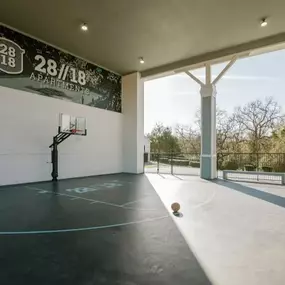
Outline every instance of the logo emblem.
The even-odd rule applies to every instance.
[[[19,45],[12,41],[1,37],[0,40],[0,70],[8,74],[21,74],[23,71],[23,56],[25,52],[26,51],[19,46]]]

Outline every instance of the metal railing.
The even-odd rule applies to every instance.
[[[276,172],[285,172],[285,153],[217,153],[217,166],[219,170],[234,170],[253,171]]]
[[[254,171],[246,171],[228,170],[224,170],[223,173],[223,179],[226,180],[252,182],[271,183],[284,185],[285,183],[285,173],[278,172],[274,172]]]
[[[252,171],[275,172],[285,172],[285,153],[227,153],[223,152],[221,153],[217,153],[217,170],[229,170]],[[145,172],[161,173],[180,174],[199,175],[200,169],[200,153],[185,153],[163,152],[151,152],[148,160],[145,164]]]

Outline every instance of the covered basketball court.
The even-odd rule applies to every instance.
[[[3,284],[179,284],[223,285],[256,284],[284,284],[284,246],[285,242],[284,223],[284,195],[282,186],[250,185],[217,180],[215,123],[217,83],[237,59],[283,47],[285,37],[283,12],[285,5],[282,1],[231,1],[221,0],[196,3],[188,0],[129,1],[47,1],[43,3],[33,0],[27,1],[5,0],[1,2],[0,49],[0,114],[2,133],[0,144],[0,276]],[[143,174],[144,162],[144,81],[185,71],[201,87],[202,133],[201,166],[200,177]],[[211,65],[220,62],[229,62],[217,78],[211,77]],[[191,70],[204,66],[206,74],[204,83],[191,74]],[[180,215],[173,215],[169,205],[177,200],[182,206]],[[269,25],[261,27],[262,20]]]

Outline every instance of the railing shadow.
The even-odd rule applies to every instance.
[[[250,196],[254,197],[273,204],[281,207],[285,208],[285,198],[280,196],[259,190],[258,189],[247,186],[237,183],[234,182],[217,179],[217,180],[211,182],[213,183],[224,186],[231,189]],[[284,190],[285,192],[285,187]]]

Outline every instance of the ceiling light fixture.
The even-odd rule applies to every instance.
[[[144,60],[143,57],[140,57],[139,60],[140,63],[143,64],[146,62]]]
[[[262,27],[266,27],[268,24],[266,17],[265,19],[264,17],[261,21],[260,26]]]
[[[81,26],[81,30],[86,31],[88,30],[88,27],[86,23],[83,23]]]

